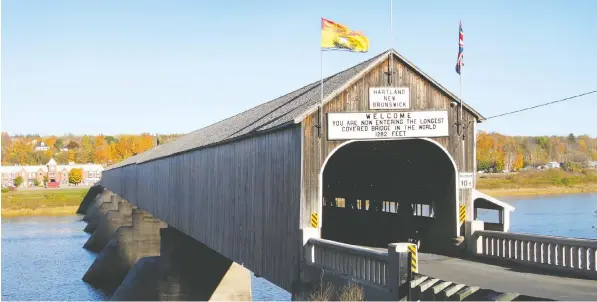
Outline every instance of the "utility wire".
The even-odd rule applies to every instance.
[[[486,120],[512,114],[540,107],[550,105],[556,103],[561,102],[572,99],[591,94],[597,92],[597,90],[593,90],[595,91],[592,91],[577,95],[558,100],[538,105],[514,111],[488,117],[483,120]]]

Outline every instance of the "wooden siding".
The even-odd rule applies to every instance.
[[[301,132],[300,124],[281,130],[221,145],[201,149],[144,163],[126,166],[106,171],[102,184],[107,188],[175,228],[196,239],[218,252],[290,292],[292,283],[298,278],[299,259],[302,239],[299,224],[301,164]]]
[[[305,118],[302,123],[303,135],[303,191],[301,197],[301,229],[309,226],[311,212],[318,212],[319,204],[318,197],[320,168],[327,156],[336,148],[346,141],[327,141],[327,122],[325,113],[330,112],[408,111],[441,110],[447,110],[450,127],[448,137],[431,138],[444,147],[450,153],[460,172],[473,172],[474,128],[472,124],[468,125],[464,144],[459,140],[456,130],[456,125],[458,114],[458,107],[453,108],[449,107],[452,99],[430,83],[425,80],[396,57],[393,58],[394,72],[392,80],[393,85],[388,85],[387,81],[388,59],[373,69],[329,102],[324,105],[323,128],[321,139],[317,137],[317,128],[318,114],[316,112]],[[389,87],[410,87],[411,108],[407,110],[369,110],[368,87]],[[471,195],[471,190],[460,190],[461,201],[468,203]],[[463,118],[472,122],[476,122],[474,116],[463,108]],[[465,145],[466,158],[463,164],[461,152],[462,145]]]

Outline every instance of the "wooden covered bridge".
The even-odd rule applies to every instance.
[[[402,242],[414,236],[421,239],[421,250],[441,254],[452,254],[455,240],[464,234],[463,221],[473,216],[472,201],[474,186],[459,182],[461,172],[475,173],[475,128],[482,116],[392,49],[323,80],[323,108],[320,113],[320,81],[315,82],[268,102],[206,127],[109,167],[104,172],[101,185],[134,205],[244,267],[289,291],[300,277],[305,258],[304,248],[309,238],[316,237],[357,245],[387,247],[389,242]]]

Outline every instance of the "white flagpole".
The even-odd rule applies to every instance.
[[[392,17],[393,13],[393,9],[392,0],[390,0],[390,49],[394,48],[393,47],[393,22],[392,24],[393,19]],[[393,55],[391,52],[390,57],[390,64],[389,73],[390,71],[389,80],[389,84],[392,85],[393,83],[392,78],[393,80]]]
[[[393,15],[392,2],[394,1],[390,0],[390,48],[394,47],[393,46],[393,32],[392,13]]]

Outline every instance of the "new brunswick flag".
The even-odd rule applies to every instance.
[[[346,50],[354,52],[368,52],[369,46],[368,38],[361,32],[353,31],[341,24],[322,18],[321,29],[321,49],[342,50]]]

